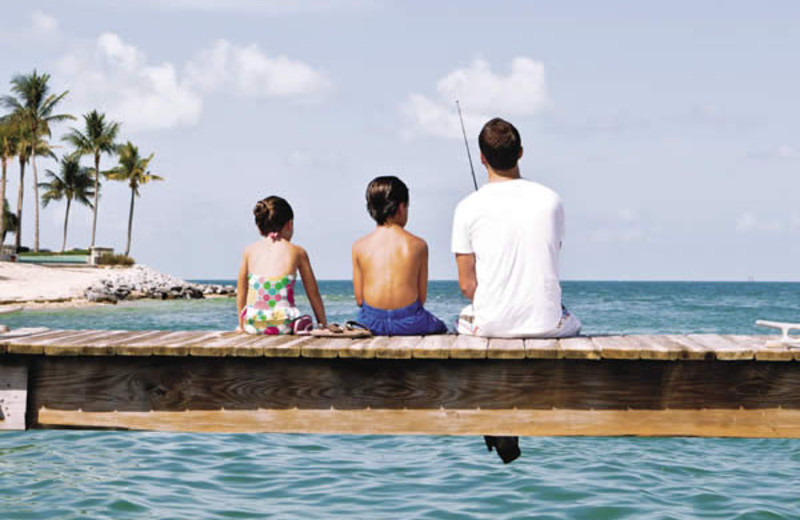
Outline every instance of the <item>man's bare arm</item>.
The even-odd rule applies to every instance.
[[[475,266],[476,263],[475,256],[472,252],[471,254],[455,254],[458,271],[459,286],[462,293],[468,300],[472,301],[477,287],[477,282]]]

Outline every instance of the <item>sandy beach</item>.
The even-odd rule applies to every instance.
[[[109,269],[92,267],[54,267],[38,265],[7,262],[0,262],[0,305],[17,304],[25,303],[27,305],[69,303],[74,304],[83,299],[85,289],[95,283],[109,276]]]

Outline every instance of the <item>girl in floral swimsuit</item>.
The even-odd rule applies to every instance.
[[[239,314],[239,330],[252,334],[290,334],[293,329],[293,322],[302,318],[294,300],[294,287],[298,270],[318,324],[323,327],[326,322],[325,311],[307,253],[302,247],[291,243],[293,232],[293,211],[287,201],[280,197],[272,196],[258,202],[254,210],[255,221],[263,238],[245,248],[238,276],[237,307]]]

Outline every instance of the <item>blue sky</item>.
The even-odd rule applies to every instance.
[[[519,126],[525,148],[522,176],[545,183],[563,195],[568,218],[562,265],[563,279],[673,280],[800,280],[800,70],[798,66],[800,4],[793,2],[623,2],[410,2],[371,0],[262,1],[258,0],[76,0],[16,2],[6,5],[0,23],[0,79],[37,69],[51,73],[54,88],[71,90],[63,109],[78,115],[95,108],[122,122],[122,138],[134,141],[145,154],[156,153],[151,169],[168,181],[145,186],[136,209],[132,255],[139,261],[187,278],[234,278],[243,245],[258,238],[250,211],[257,200],[269,194],[283,194],[296,209],[295,241],[307,248],[319,278],[350,278],[350,243],[372,227],[362,200],[367,182],[376,175],[397,174],[411,186],[410,230],[429,241],[432,279],[453,279],[456,269],[448,247],[452,210],[473,187],[452,101],[460,97],[475,159],[477,133],[484,119],[500,114]],[[97,244],[124,248],[129,193],[123,184],[109,183],[102,192]],[[55,203],[42,212],[42,246],[58,249],[64,208]],[[69,246],[87,245],[92,215],[86,208],[72,210]],[[23,242],[32,242],[32,194],[27,188]],[[15,205],[18,173],[11,167],[8,201]],[[56,165],[42,160],[40,171]],[[57,139],[69,124],[56,128]]]

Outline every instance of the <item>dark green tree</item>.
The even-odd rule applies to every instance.
[[[148,167],[155,154],[151,154],[146,158],[141,158],[139,154],[138,148],[129,141],[124,145],[119,146],[117,151],[119,158],[119,165],[106,174],[109,179],[125,182],[127,182],[131,190],[131,198],[129,214],[128,232],[125,255],[129,255],[130,251],[135,197],[139,196],[139,187],[151,181],[160,181],[165,180],[161,177],[153,174],[148,171]]]
[[[75,154],[79,156],[88,155],[93,155],[95,167],[93,172],[94,178],[94,195],[92,232],[90,248],[95,246],[96,230],[100,183],[100,158],[103,153],[114,155],[117,149],[116,140],[119,129],[119,123],[111,121],[106,121],[105,115],[93,110],[83,116],[84,120],[84,131],[73,128],[63,139],[73,145],[76,149]]]
[[[42,182],[39,187],[46,190],[42,196],[42,206],[46,207],[52,201],[66,200],[66,205],[61,253],[65,251],[67,238],[68,222],[71,205],[73,200],[81,204],[92,207],[91,199],[95,194],[92,188],[93,184],[93,177],[89,168],[80,166],[80,158],[75,156],[62,157],[60,164],[60,175],[50,170],[45,170],[50,182]]]
[[[40,139],[44,138],[45,145],[51,134],[51,124],[57,122],[75,118],[68,114],[54,114],[57,105],[66,97],[68,90],[58,94],[51,93],[49,85],[50,75],[45,73],[39,75],[35,69],[32,73],[25,75],[17,75],[11,81],[13,95],[4,96],[0,101],[7,107],[12,110],[14,115],[27,130],[31,137],[31,142],[38,145],[31,147],[30,161],[32,165],[35,203],[35,219],[34,250],[39,251],[39,211],[38,178],[36,162]]]

